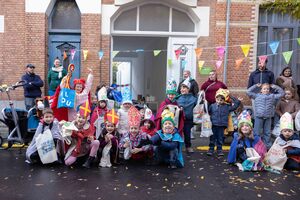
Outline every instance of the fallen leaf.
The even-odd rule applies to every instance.
[[[282,196],[286,194],[285,193],[277,191],[276,193]]]
[[[257,195],[260,199],[262,196],[261,194],[257,194]]]
[[[203,176],[199,177],[203,180],[205,177]]]
[[[298,175],[294,175],[299,178],[300,178],[300,174],[296,174]]]
[[[35,184],[35,186],[43,186],[45,184]]]
[[[165,191],[169,192],[171,190],[168,189]]]
[[[271,179],[270,178],[270,182],[275,183],[277,183]]]
[[[130,187],[131,187],[131,184],[129,183],[125,186]]]

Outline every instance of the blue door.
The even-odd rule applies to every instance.
[[[53,63],[56,58],[59,58],[65,69],[67,70],[68,65],[72,63],[73,64],[75,65],[75,69],[73,73],[72,79],[72,83],[74,78],[79,78],[80,76],[80,60],[81,56],[80,45],[80,35],[70,35],[56,34],[52,34],[54,35],[49,35],[49,51],[48,69],[53,66]],[[72,59],[71,51],[76,51],[75,55],[73,59]],[[64,58],[64,54],[68,55]]]

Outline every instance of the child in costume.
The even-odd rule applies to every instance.
[[[101,134],[99,138],[100,144],[99,148],[98,153],[100,160],[99,166],[102,167],[111,167],[113,162],[113,164],[117,164],[118,162],[118,149],[119,133],[117,132],[116,125],[118,122],[118,117],[113,108],[112,110],[105,114],[104,118],[105,128],[103,129]]]
[[[166,91],[167,97],[159,106],[155,119],[156,129],[159,130],[163,127],[161,127],[162,116],[161,116],[164,110],[167,109],[172,110],[173,113],[175,113],[174,122],[175,122],[175,126],[180,134],[183,135],[184,119],[184,114],[182,110],[178,107],[178,104],[175,98],[177,95],[177,84],[175,80],[174,79],[170,79],[167,83],[167,87]]]
[[[90,110],[89,105],[87,100],[86,103],[79,107],[79,112],[75,121],[72,122],[78,130],[73,130],[71,135],[72,141],[68,150],[65,157],[65,164],[68,166],[72,165],[77,159],[79,157],[89,155],[89,156],[86,161],[82,166],[86,168],[90,168],[93,161],[94,160],[98,150],[100,144],[98,140],[96,140],[94,135],[95,131],[94,126],[90,125],[88,121],[88,118],[90,114]]]
[[[128,118],[128,112],[129,110],[133,105],[130,94],[129,89],[126,89],[124,93],[123,94],[122,99],[123,99],[121,107],[118,111],[117,113],[119,118],[119,121],[117,127],[118,131],[122,137],[123,133],[124,134],[128,133],[129,129]]]
[[[142,133],[146,133],[151,137],[155,134],[157,130],[156,131],[156,127],[154,121],[153,122],[154,117],[151,110],[148,108],[146,108],[145,111],[144,115],[144,119],[141,121],[140,125],[140,129]]]
[[[284,168],[290,170],[300,170],[300,142],[299,137],[294,131],[293,119],[291,114],[287,112],[281,116],[280,121],[280,134],[274,142],[274,143],[268,152],[265,159],[265,164],[273,169],[281,171],[283,167]],[[279,151],[281,147],[282,151]]]
[[[56,147],[58,155],[58,159],[63,156],[63,142],[61,134],[59,129],[59,125],[58,121],[54,118],[53,112],[50,108],[46,108],[43,110],[43,114],[42,119],[38,126],[32,141],[26,151],[26,156],[27,162],[32,163],[41,163],[36,144],[36,138],[46,130],[49,129],[51,132],[54,142],[54,144]]]
[[[194,151],[192,147],[191,140],[191,130],[193,127],[193,109],[196,105],[197,103],[197,99],[193,94],[189,92],[191,84],[189,80],[187,79],[184,81],[183,81],[180,87],[181,95],[178,96],[177,100],[179,107],[183,109],[184,115],[185,116],[184,123],[183,131],[184,133],[184,138],[186,150],[187,153],[193,153]]]
[[[141,142],[141,146],[150,144],[154,145],[155,149],[154,156],[155,154],[155,159],[158,163],[163,162],[169,165],[170,165],[171,168],[175,168],[179,167],[180,168],[184,166],[184,162],[182,154],[182,146],[184,143],[184,141],[180,135],[175,127],[174,117],[173,113],[167,110],[165,110],[162,114],[162,129],[156,132],[156,134],[150,139],[144,140]]]
[[[210,138],[209,149],[207,153],[208,156],[212,156],[214,152],[215,143],[217,146],[217,156],[224,156],[222,149],[222,147],[224,139],[224,130],[227,128],[228,124],[228,117],[229,113],[235,110],[240,104],[240,100],[237,99],[231,96],[229,96],[229,92],[223,89],[219,89],[216,93],[216,103],[210,105],[209,109],[209,113],[211,118],[212,126],[212,130],[213,134]],[[233,105],[225,103],[225,100],[230,98],[233,101]]]
[[[108,101],[107,95],[107,91],[105,87],[103,87],[98,91],[97,96],[97,101],[98,99],[97,107],[95,107],[92,113],[90,121],[91,125],[94,125],[96,129],[96,138],[99,138],[103,128],[104,118],[105,114],[109,111],[107,107],[107,99]]]
[[[262,84],[257,84],[252,86],[248,89],[247,94],[250,98],[254,99],[255,112],[255,116],[254,131],[257,134],[262,135],[262,139],[266,146],[269,148],[271,147],[271,129],[272,117],[274,117],[275,105],[276,101],[280,99],[284,95],[284,91],[278,86],[274,85],[270,85],[266,83]],[[254,91],[261,86],[261,93],[255,93]],[[276,93],[270,93],[270,87],[274,89]],[[263,132],[260,131],[263,130]]]
[[[238,116],[238,132],[234,134],[234,137],[230,147],[230,150],[228,156],[227,162],[230,164],[237,164],[240,168],[242,171],[261,170],[263,169],[261,161],[262,161],[264,157],[266,152],[266,148],[264,144],[259,136],[253,133],[253,125],[252,123],[250,114],[245,110]],[[258,153],[259,157],[260,158],[257,157],[255,164],[252,159],[253,159],[253,155],[251,159],[251,157],[246,151],[247,148],[252,148]],[[252,164],[253,164],[250,169],[245,166],[249,166],[249,161],[253,162]]]
[[[129,119],[128,124],[129,122],[129,132],[125,133],[121,138],[119,146],[120,152],[123,156],[124,160],[130,160],[128,159],[138,160],[142,160],[146,161],[150,158],[152,157],[152,153],[153,153],[151,148],[150,145],[142,146],[144,147],[139,147],[140,141],[144,139],[147,139],[149,136],[145,133],[140,132],[139,128],[140,124],[140,114],[138,110],[133,106],[129,109],[128,115]]]

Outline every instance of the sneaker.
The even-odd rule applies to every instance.
[[[223,154],[222,150],[218,150],[217,152],[217,156],[220,157],[224,156],[224,152]]]
[[[177,166],[174,164],[170,164],[169,168],[170,167],[172,169],[177,169]]]
[[[207,151],[209,152],[206,153],[207,156],[212,156],[214,152],[215,151],[211,149]]]
[[[187,153],[194,153],[194,151],[192,147],[187,147],[186,149]]]

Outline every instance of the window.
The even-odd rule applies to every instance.
[[[293,18],[288,14],[279,13],[272,11],[268,11],[264,9],[260,9],[259,18],[258,36],[257,53],[258,56],[263,55],[268,55],[268,68],[274,72],[275,77],[278,77],[282,70],[287,65],[282,55],[283,52],[289,51],[293,50],[293,54],[291,59],[288,65],[292,68],[294,79],[299,86],[300,82],[300,79],[296,79],[296,77],[300,77],[300,71],[299,69],[300,65],[300,61],[299,44],[297,43],[297,39],[300,35],[300,21]],[[269,46],[271,41],[280,41],[276,54],[273,54]]]
[[[136,19],[137,15],[137,8],[136,8],[122,12],[119,17],[115,20],[114,27],[115,30],[121,30],[136,31],[136,20],[132,20],[132,19]]]
[[[50,19],[50,29],[67,29],[80,30],[81,28],[81,14],[75,0],[57,0],[57,1],[51,14]]]
[[[169,31],[169,8],[163,5],[155,4],[147,4],[149,5],[144,5],[140,7],[140,30],[143,31]]]

